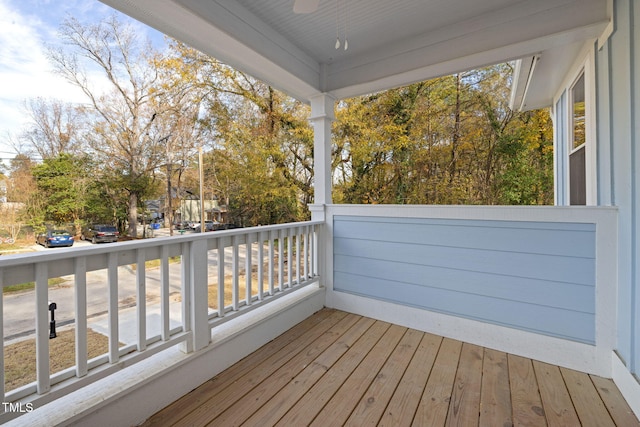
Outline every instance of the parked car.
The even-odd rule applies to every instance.
[[[236,224],[226,223],[219,223],[216,229],[217,230],[225,230],[241,228],[240,226]]]
[[[191,224],[187,221],[179,221],[174,223],[174,229],[177,230],[184,230],[189,229],[191,228]]]
[[[87,227],[82,231],[81,238],[83,240],[89,240],[93,243],[101,243],[118,242],[119,233],[114,225],[96,224]]]
[[[212,231],[214,231],[219,223],[211,220],[205,220],[205,232]],[[194,230],[197,232],[201,232],[201,230],[200,223],[196,223],[195,225],[194,223]]]
[[[53,247],[69,247],[73,245],[74,241],[73,237],[70,233],[65,230],[47,230],[46,232],[38,234],[36,238],[36,243],[48,248]]]

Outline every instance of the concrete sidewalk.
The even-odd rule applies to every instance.
[[[137,307],[131,307],[118,310],[118,338],[121,343],[125,345],[137,344],[138,338]],[[161,306],[159,302],[146,306],[146,337],[148,338],[160,335],[162,331],[162,327]],[[169,307],[170,317],[169,328],[172,329],[182,325],[182,304],[180,300],[170,302]],[[94,331],[109,336],[109,318],[108,314],[104,314],[89,320],[88,327]]]

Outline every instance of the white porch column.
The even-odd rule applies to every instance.
[[[331,149],[332,143],[332,123],[335,118],[334,107],[336,99],[330,95],[326,94],[320,94],[310,99],[311,105],[311,115],[310,119],[314,127],[314,206],[311,205],[312,219],[324,219],[324,205],[332,203]],[[322,212],[322,217],[317,216]]]

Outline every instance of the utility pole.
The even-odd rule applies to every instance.
[[[168,208],[168,214],[169,226],[170,236],[173,236],[173,223],[172,200],[171,176],[172,170],[172,163],[168,161],[167,166],[167,186]]]
[[[203,159],[203,152],[201,146],[199,149],[199,170],[200,192],[200,228],[201,232],[206,232],[205,225],[204,199],[204,182]]]
[[[172,165],[173,157],[171,148],[168,142],[171,136],[171,134],[159,139],[159,143],[164,142],[166,143],[167,157],[166,156],[167,178],[167,214],[170,236],[173,236],[173,223],[172,200],[171,175],[172,171]]]

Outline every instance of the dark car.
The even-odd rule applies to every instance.
[[[189,229],[191,228],[191,224],[189,222],[185,221],[179,221],[174,223],[174,229],[177,230],[184,230]]]
[[[82,240],[89,240],[93,243],[103,243],[116,242],[118,241],[119,233],[116,227],[112,225],[97,224],[86,227],[82,232],[81,236]]]
[[[53,247],[69,247],[73,245],[74,241],[73,237],[70,233],[65,230],[49,230],[45,232],[37,235],[35,242],[48,248]]]
[[[212,231],[214,231],[219,223],[211,220],[205,220],[205,232]],[[200,223],[195,223],[194,228],[195,232],[201,232],[201,228]]]

